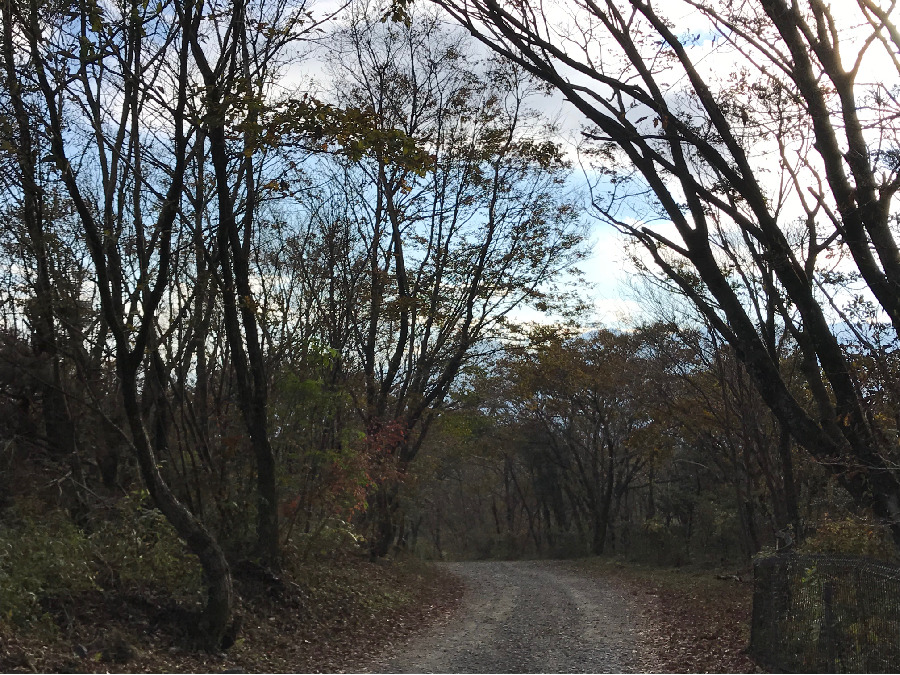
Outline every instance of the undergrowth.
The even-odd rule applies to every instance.
[[[0,532],[0,672],[61,670],[71,672],[106,671],[112,662],[119,671],[202,671],[232,666],[248,670],[335,670],[360,661],[394,638],[423,624],[459,595],[453,581],[428,564],[414,559],[373,562],[352,542],[323,556],[311,555],[309,547],[287,545],[282,574],[263,573],[252,561],[235,562],[232,568],[243,630],[227,654],[198,653],[190,639],[190,623],[203,599],[201,568],[157,510],[147,507],[146,495],[139,491],[93,511],[90,518],[76,525],[71,515],[61,510],[41,510],[38,504],[23,500],[2,513]]]
[[[157,510],[144,507],[145,494],[137,492],[93,513],[90,521],[79,528],[68,514],[59,509],[42,510],[34,503],[23,501],[6,510],[0,523],[0,620],[12,628],[54,630],[54,624],[48,616],[47,607],[74,603],[79,596],[91,591],[99,592],[152,589],[154,593],[196,600],[201,589],[201,571],[196,559],[188,553],[170,525]]]

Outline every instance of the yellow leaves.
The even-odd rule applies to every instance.
[[[856,518],[834,519],[826,513],[817,525],[814,533],[805,540],[800,550],[805,553],[844,553],[858,555],[867,555],[882,559],[891,559],[893,550],[889,534],[884,528],[876,527],[870,517]]]
[[[292,100],[285,106],[271,115],[266,136],[285,139],[288,143],[296,143],[321,152],[335,152],[346,156],[355,161],[368,157],[424,175],[433,164],[434,158],[418,146],[415,140],[405,134],[402,130],[382,127],[382,121],[373,110],[350,106],[345,108],[323,103],[309,95],[299,99]]]

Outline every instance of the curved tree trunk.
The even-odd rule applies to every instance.
[[[145,428],[138,397],[139,386],[138,375],[155,338],[157,312],[170,274],[172,231],[184,185],[187,143],[183,128],[187,97],[188,42],[183,38],[178,52],[181,75],[173,118],[175,122],[175,162],[170,183],[154,227],[154,235],[158,236],[158,262],[154,281],[142,279],[146,287],[141,295],[141,323],[134,331],[125,327],[128,316],[123,299],[125,274],[116,244],[105,233],[104,226],[111,227],[109,223],[100,224],[85,199],[67,156],[57,90],[50,83],[42,50],[42,34],[38,4],[32,0],[27,15],[20,19],[26,24],[31,59],[46,106],[47,124],[53,157],[60,170],[60,176],[78,215],[94,267],[101,308],[115,342],[117,373],[132,439],[131,444],[137,458],[143,480],[155,504],[201,562],[208,587],[208,600],[199,628],[199,635],[207,648],[214,649],[220,646],[232,616],[233,594],[230,570],[223,552],[214,538],[203,525],[173,494],[160,475],[155,454]],[[140,110],[133,99],[126,95],[127,112],[137,116]],[[193,16],[193,5],[184,8],[182,22],[190,21]],[[4,19],[10,17],[9,4],[4,4]],[[131,26],[137,34],[138,26]]]
[[[155,505],[166,518],[200,561],[207,586],[208,595],[198,634],[205,648],[212,650],[219,648],[232,617],[234,596],[230,569],[223,551],[215,539],[198,519],[176,498],[162,478],[157,467],[157,460],[144,426],[136,393],[136,372],[122,364],[123,359],[119,359],[119,378],[123,388],[124,407],[132,433],[132,444],[144,482]]]

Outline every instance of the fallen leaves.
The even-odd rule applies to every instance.
[[[680,586],[667,586],[666,580],[635,579],[633,583],[652,584],[653,593],[644,595],[644,616],[655,628],[656,635],[651,637],[663,672],[679,673],[715,672],[720,673],[757,673],[756,664],[744,651],[748,643],[752,592],[750,588],[722,588],[723,582],[710,583],[710,579],[702,577],[692,582],[703,587],[704,593],[690,595]]]
[[[389,565],[376,565],[365,559],[348,558],[308,567],[308,575],[287,580],[287,591],[276,597],[265,593],[243,594],[243,632],[229,652],[212,654],[191,649],[180,633],[178,616],[171,611],[133,596],[85,594],[74,607],[66,607],[69,625],[58,627],[54,636],[16,633],[0,630],[0,672],[106,672],[113,657],[119,672],[336,672],[363,669],[374,654],[450,613],[463,593],[458,580],[434,567],[417,561],[396,562]]]
[[[760,673],[757,664],[745,653],[749,642],[749,628],[752,609],[752,584],[729,579],[717,579],[712,572],[682,571],[613,564],[608,561],[590,561],[584,567],[593,573],[617,577],[630,588],[633,600],[641,605],[645,626],[642,636],[648,651],[644,670],[672,673]]]

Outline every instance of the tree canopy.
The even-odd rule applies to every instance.
[[[657,272],[701,311],[706,324],[730,342],[781,425],[840,480],[860,503],[872,506],[900,538],[898,483],[895,475],[896,425],[879,421],[858,368],[840,340],[837,328],[847,298],[832,283],[837,279],[858,278],[875,310],[873,320],[898,328],[898,252],[893,205],[898,183],[892,78],[898,76],[897,33],[889,6],[865,0],[832,8],[817,0],[788,3],[778,0],[667,3],[663,6],[640,0],[624,2],[507,3],[493,0],[438,2],[486,45],[559,90],[586,119],[584,152],[598,178],[591,202],[597,215],[638,241]],[[780,351],[787,343],[797,346],[813,408],[805,407],[779,370]],[[679,21],[685,11],[698,22],[700,29]],[[865,75],[877,68],[885,77],[871,82]]]
[[[118,0],[109,3],[2,0],[0,125],[0,598],[13,609],[0,625],[34,626],[58,593],[85,598],[96,585],[114,594],[139,577],[203,608],[190,624],[205,649],[227,648],[240,638],[241,604],[255,590],[286,598],[299,568],[325,570],[339,556],[383,558],[398,550],[424,557],[625,554],[661,563],[739,561],[782,545],[896,557],[900,544],[900,372],[900,254],[895,194],[900,186],[897,139],[900,34],[889,2],[858,0],[831,7],[818,0],[560,0],[540,3],[510,0],[355,1],[322,11],[300,0]],[[589,258],[593,224],[622,233],[642,318],[606,327],[590,314],[591,290],[578,267]],[[17,539],[39,542],[19,555],[4,555]],[[565,117],[547,115],[561,95]]]

